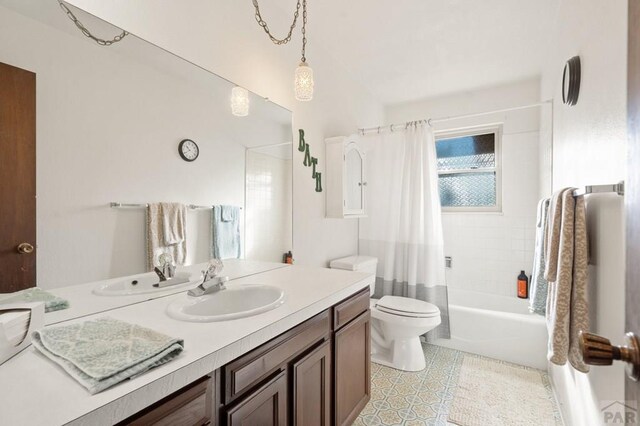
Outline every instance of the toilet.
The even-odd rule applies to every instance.
[[[405,297],[391,296],[384,296],[379,299],[371,298],[370,303],[372,323],[371,332],[371,354],[373,362],[404,371],[419,371],[427,367],[420,341],[420,336],[438,326],[441,322],[440,309],[431,303]],[[376,273],[378,258],[367,256],[352,256],[330,261],[330,268],[354,271]],[[375,289],[375,282],[371,286],[371,296]]]

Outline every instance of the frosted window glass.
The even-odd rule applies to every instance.
[[[495,152],[496,142],[496,133],[491,133],[440,139],[436,141],[437,164],[439,175],[439,189],[442,207],[491,207],[497,205],[496,156]]]

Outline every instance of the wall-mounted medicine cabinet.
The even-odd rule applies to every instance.
[[[365,154],[358,144],[358,135],[354,135],[346,137],[342,136],[325,139],[326,149],[326,216],[330,218],[352,218],[363,217],[366,213],[365,206],[367,182],[366,177]]]

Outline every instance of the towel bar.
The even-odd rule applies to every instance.
[[[108,205],[112,208],[144,208],[149,207],[147,203],[141,204],[143,203],[126,203],[112,202]],[[200,205],[190,204],[186,206],[191,210],[202,209],[212,209],[213,206],[206,206]],[[238,208],[242,210],[242,206]]]
[[[574,197],[598,193],[609,193],[614,192],[621,196],[624,196],[624,181],[615,184],[597,185],[592,185],[586,186],[582,189],[578,189],[573,192]]]

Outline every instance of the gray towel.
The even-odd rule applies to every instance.
[[[27,302],[44,302],[45,306],[45,312],[52,312],[69,308],[69,302],[65,299],[56,296],[37,287],[35,287],[13,293],[5,294],[0,295],[0,304]]]
[[[114,385],[172,360],[183,350],[183,340],[173,338],[143,327],[109,318],[101,318],[96,320],[87,321],[65,326],[47,327],[33,333],[33,345],[48,358],[59,365],[92,394],[98,393]]]
[[[239,207],[233,206],[214,206],[212,212],[212,257],[218,259],[240,258],[241,253],[240,222]],[[223,213],[225,210],[231,213],[225,216],[228,218],[232,217],[232,220],[224,220]]]
[[[155,266],[160,266],[158,261],[159,255],[166,253],[170,254],[172,258],[177,265],[182,265],[185,263],[187,254],[186,237],[186,206],[176,203],[150,203],[147,208],[146,220],[147,224],[146,230],[147,246],[147,270],[152,271]]]
[[[550,200],[551,199],[547,198],[542,200],[538,203],[537,214],[535,248],[532,272],[531,289],[531,294],[529,302],[529,311],[544,316],[546,311],[548,283],[544,276],[546,262],[545,257],[545,248],[544,244],[548,223],[548,215]]]

